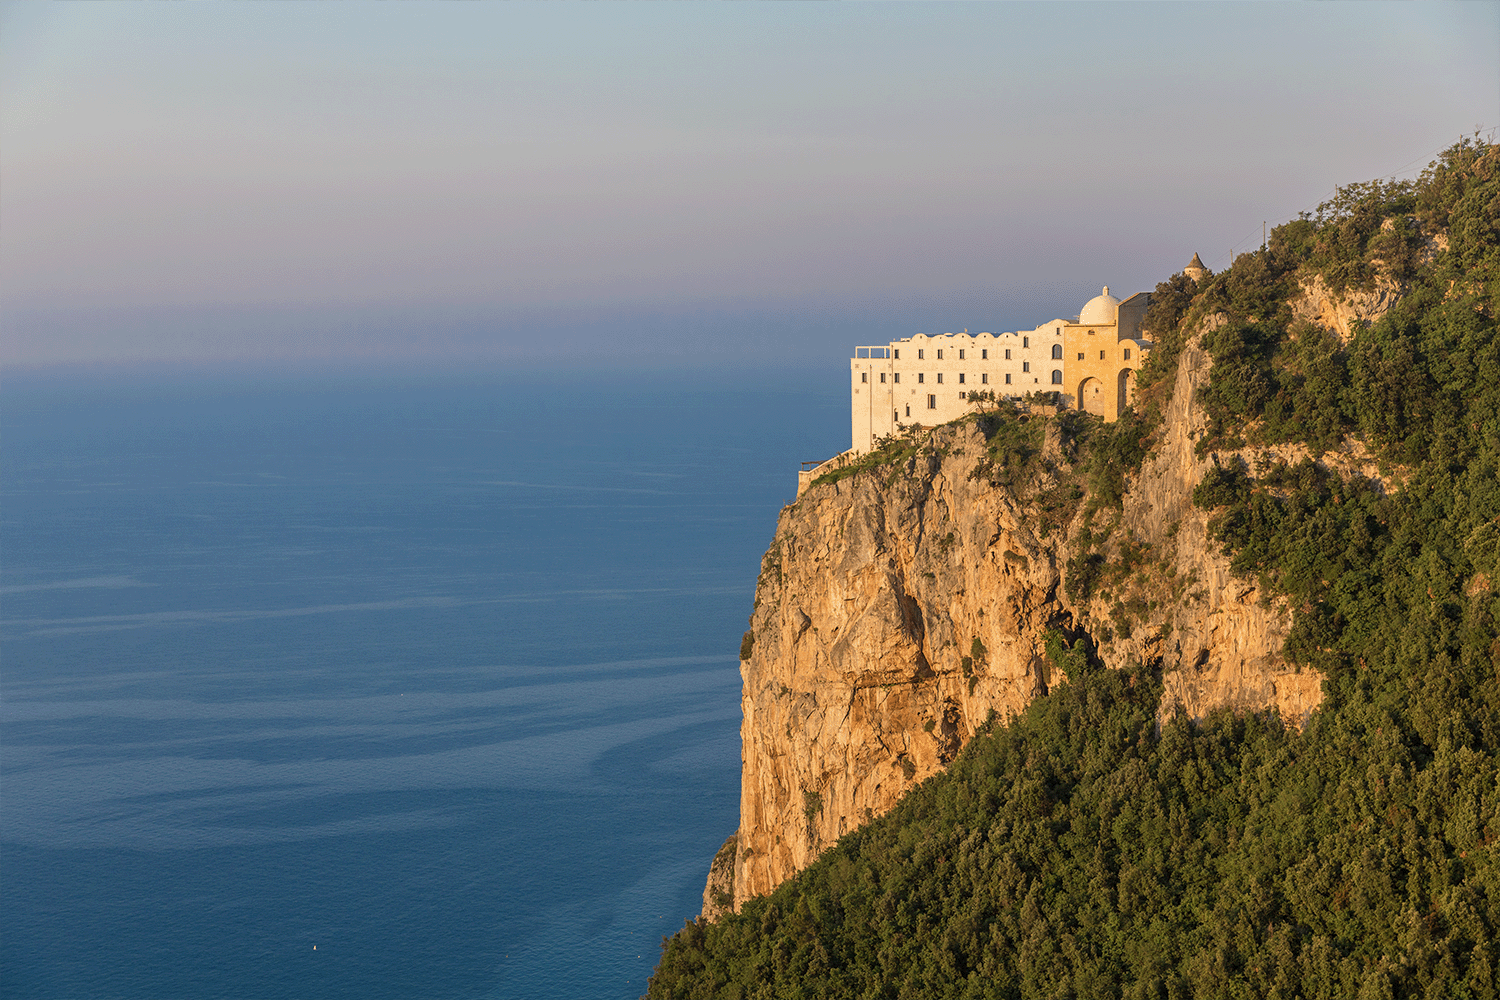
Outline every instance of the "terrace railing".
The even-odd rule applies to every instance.
[[[820,476],[828,472],[843,467],[857,457],[857,453],[852,448],[829,459],[819,461],[815,460],[802,461],[798,476],[798,483],[797,494],[799,498],[809,485]]]

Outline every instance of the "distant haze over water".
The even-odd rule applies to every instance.
[[[718,376],[495,373],[193,374],[143,371],[7,376],[1,415],[3,694],[0,941],[6,997],[637,997],[643,990],[661,938],[697,912],[708,860],[737,823],[739,687],[736,653],[778,507],[793,497],[797,460],[831,455],[847,442],[841,382],[753,370]]]
[[[1102,286],[1146,290],[1198,253],[1214,271],[1260,243],[1262,227],[1313,209],[1341,184],[1416,172],[1460,136],[1500,126],[1500,3],[1356,4],[0,4],[0,219],[0,362],[35,364],[74,361],[373,357],[584,362],[614,352],[676,366],[684,357],[774,360],[925,331],[1029,329],[1074,307]]]

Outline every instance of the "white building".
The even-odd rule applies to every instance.
[[[1123,301],[1112,297],[1107,286],[1072,319],[1054,319],[1031,330],[1008,333],[919,334],[880,346],[857,347],[851,362],[851,406],[852,452],[865,453],[881,438],[916,424],[931,426],[955,419],[970,410],[969,393],[988,390],[1014,399],[1033,392],[1058,392],[1058,405],[1093,411],[1111,422],[1133,399],[1134,375],[1152,346],[1138,337],[1151,294],[1140,292]]]

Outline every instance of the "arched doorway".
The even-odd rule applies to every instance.
[[[1123,413],[1125,409],[1133,404],[1136,370],[1127,368],[1120,371],[1118,378],[1118,397],[1119,401],[1117,415]]]
[[[1115,415],[1109,412],[1111,400],[1107,396],[1104,383],[1099,379],[1091,377],[1081,381],[1078,392],[1078,409],[1109,419]]]

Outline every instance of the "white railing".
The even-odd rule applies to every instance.
[[[820,461],[812,460],[802,462],[803,469],[798,471],[798,479],[797,496],[800,497],[810,484],[823,474],[845,466],[856,458],[858,453],[854,449],[850,449],[829,459]],[[814,467],[808,469],[809,464]]]

